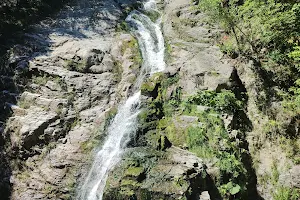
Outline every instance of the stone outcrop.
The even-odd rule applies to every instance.
[[[121,163],[111,174],[106,186],[107,188],[103,199],[165,199],[180,199],[184,198],[191,199],[199,199],[200,195],[204,196],[211,183],[210,179],[205,170],[202,160],[197,157],[193,154],[187,151],[172,146],[163,153],[144,149],[132,149]],[[139,151],[142,157],[135,161],[135,156],[138,156],[133,151]],[[206,194],[206,199],[210,196]],[[146,162],[152,162],[147,164]]]
[[[185,2],[178,0],[166,0],[164,3],[164,12],[163,29],[168,50],[168,67],[166,70],[174,74],[176,71],[180,76],[180,86],[183,90],[185,96],[189,96],[199,90],[210,89],[208,90],[223,89],[228,88],[227,83],[232,73],[233,68],[228,59],[222,58],[223,55],[218,47],[214,45],[213,36],[220,32],[217,27],[208,23],[207,20],[207,16],[198,10],[191,8],[191,3],[187,1]]]
[[[6,128],[3,133],[7,148],[6,152],[10,159],[11,171],[5,175],[12,186],[11,199],[68,199],[75,196],[75,191],[88,168],[89,160],[95,146],[100,143],[103,136],[103,131],[109,122],[108,116],[124,98],[129,95],[135,76],[132,70],[137,74],[139,69],[139,63],[131,58],[140,56],[134,38],[121,30],[120,34],[115,34],[117,26],[131,8],[137,6],[135,1],[120,2],[116,1],[90,1],[75,3],[64,8],[52,19],[45,20],[33,27],[33,31],[25,35],[28,46],[17,45],[11,53],[9,63],[20,67],[20,71],[26,75],[29,79],[23,93],[18,98],[17,106],[7,98],[6,102],[13,114],[6,124]]]

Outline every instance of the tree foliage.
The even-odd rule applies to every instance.
[[[240,46],[240,50],[248,51],[250,50],[258,52],[263,48],[268,48],[269,51],[278,50],[283,53],[286,52],[290,52],[294,45],[299,43],[300,19],[300,3],[296,3],[291,1],[284,1],[268,0],[264,1],[260,0],[247,0],[243,1],[239,0],[204,0],[200,2],[200,7],[211,15],[217,21],[218,21],[225,30],[233,35],[236,39],[237,45],[250,45],[251,49],[244,49]]]

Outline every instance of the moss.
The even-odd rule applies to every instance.
[[[144,82],[141,87],[141,94],[143,95],[150,96],[152,92],[153,92],[156,87],[156,84],[152,82],[148,81],[150,82]]]
[[[93,139],[86,141],[81,144],[80,147],[81,151],[84,151],[82,152],[88,153],[92,151],[92,150],[98,146],[99,142],[100,141],[96,139]]]
[[[127,169],[126,170],[124,174],[126,176],[138,177],[140,175],[144,172],[144,168],[142,167],[130,167]]]
[[[114,63],[113,71],[112,71],[114,76],[114,80],[118,83],[121,81],[122,77],[123,70],[122,65],[120,62],[115,60]]]
[[[170,40],[166,37],[165,38],[165,59],[167,63],[171,61],[172,56],[171,55],[173,51],[173,48],[172,48]]]
[[[121,187],[124,186],[130,187],[133,188],[141,186],[140,185],[137,181],[129,179],[123,179],[121,182]]]
[[[143,82],[143,84],[141,86],[141,93],[142,95],[151,96],[155,98],[157,97],[158,93],[158,88],[161,84],[162,80],[165,78],[163,73],[159,72],[154,74],[150,77],[150,78]]]
[[[129,27],[127,23],[125,22],[127,21],[123,21],[119,23],[118,23],[116,27],[116,32],[129,32]]]
[[[46,85],[46,84],[50,78],[44,74],[43,76],[37,76],[33,75],[32,78],[32,82],[38,85]]]
[[[146,11],[143,13],[149,17],[151,21],[156,22],[160,17],[160,13],[157,11],[154,10],[150,11]]]
[[[22,181],[24,181],[30,178],[30,175],[28,171],[24,171],[20,173],[18,173],[17,178]]]
[[[175,123],[177,124],[180,123],[171,117],[166,117],[158,121],[157,131],[160,132],[164,133],[173,145],[178,146],[184,146],[186,145],[187,137],[187,132],[180,127],[180,125],[176,126]]]
[[[133,70],[134,73],[138,73],[138,71],[142,65],[143,59],[142,60],[142,55],[140,51],[138,42],[135,38],[131,37],[130,40],[124,41],[122,43],[121,50],[121,54],[124,56],[126,53],[127,59],[129,59],[132,63],[132,65],[130,65],[130,69]],[[121,64],[120,65],[121,67]]]
[[[125,154],[122,162],[110,173],[113,173],[109,176],[104,193],[104,199],[109,196],[109,199],[129,199],[131,198],[136,199],[136,197],[149,196],[145,194],[144,196],[141,186],[146,177],[145,171],[150,171],[154,167],[155,167],[158,161],[163,155],[162,153],[153,149],[147,148],[135,148]]]
[[[127,187],[122,187],[120,191],[119,192],[122,196],[123,194],[123,199],[125,195],[126,198],[127,197],[129,197],[134,196],[135,192],[134,190]]]
[[[108,130],[107,129],[111,123],[118,111],[117,107],[113,107],[111,108],[105,113],[105,117],[104,130]]]

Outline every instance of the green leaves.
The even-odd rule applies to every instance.
[[[233,182],[228,182],[228,183],[221,186],[221,193],[225,196],[234,195],[238,194],[241,190],[241,187],[237,184],[231,183]]]
[[[292,59],[295,66],[298,70],[300,73],[300,46],[295,46],[293,50],[293,51],[288,54],[288,57]]]
[[[238,185],[233,186],[230,190],[230,194],[234,195],[238,193],[240,191],[241,187]]]
[[[281,52],[288,50],[291,46],[287,41],[294,37],[299,38],[300,22],[300,3],[292,3],[280,2],[273,0],[268,0],[264,1],[258,0],[246,0],[242,3],[239,2],[241,1],[231,0],[225,2],[220,0],[202,0],[199,4],[200,9],[201,9],[210,15],[212,19],[218,22],[232,37],[236,39],[236,45],[241,53],[258,52],[262,48],[266,47]]]
[[[236,99],[235,94],[228,90],[223,90],[219,93],[218,93],[214,91],[201,91],[199,92],[195,95],[189,98],[189,102],[200,105],[208,106],[213,108],[217,111],[225,112],[231,114],[238,110],[242,109],[242,102]]]

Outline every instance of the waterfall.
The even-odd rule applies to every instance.
[[[124,152],[128,143],[137,130],[137,117],[140,111],[140,87],[142,82],[147,74],[152,74],[164,70],[165,66],[164,57],[164,51],[165,49],[163,36],[160,27],[161,19],[159,19],[155,22],[152,22],[149,17],[148,17],[141,12],[135,10],[130,13],[126,20],[130,27],[133,35],[137,38],[143,59],[143,62],[139,76],[135,84],[135,93],[127,99],[125,103],[119,107],[118,111],[107,131],[107,137],[101,149],[96,154],[91,168],[80,191],[77,199],[84,200],[101,200],[105,186],[109,171],[121,160],[122,153]],[[144,10],[149,12],[157,8],[154,0],[144,3]]]

